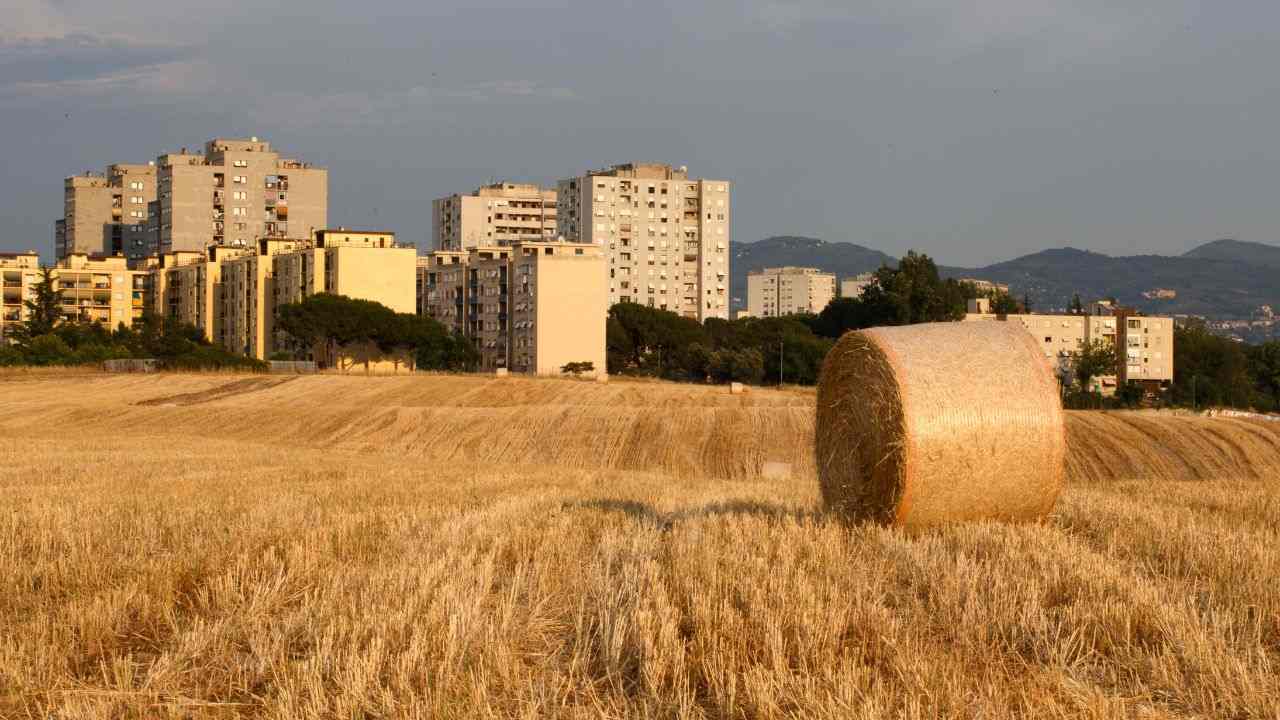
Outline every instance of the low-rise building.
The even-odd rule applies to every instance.
[[[835,275],[816,268],[788,266],[752,271],[748,275],[748,312],[755,317],[777,317],[795,314],[815,314],[821,312],[835,296],[836,290]]]
[[[507,247],[478,247],[466,252],[435,252],[419,265],[420,287],[424,295],[419,304],[426,314],[452,329],[462,332],[480,352],[482,370],[506,368],[516,372],[557,375],[566,363],[590,362],[598,373],[605,372],[605,328],[608,306],[606,250],[597,245],[559,242],[520,242]]]

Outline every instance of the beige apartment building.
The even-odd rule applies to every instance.
[[[142,271],[130,270],[125,257],[71,253],[57,262],[50,272],[54,287],[60,294],[62,316],[69,320],[99,323],[112,331],[122,324],[127,327],[143,317],[150,292],[149,273]],[[0,254],[0,339],[7,337],[16,324],[24,322],[29,317],[24,302],[34,298],[35,289],[42,277],[38,255],[33,252]]]
[[[563,366],[571,362],[591,362],[597,373],[606,372],[605,333],[608,305],[606,251],[598,246],[557,241],[517,243],[506,247],[479,247],[466,252],[435,252],[417,267],[424,296],[420,303],[427,315],[468,337],[480,353],[482,370],[505,368],[518,373],[559,374]]]
[[[1064,382],[1071,382],[1072,359],[1079,348],[1095,340],[1101,340],[1121,349],[1123,361],[1118,366],[1118,374],[1095,378],[1093,390],[1108,395],[1113,394],[1120,383],[1137,382],[1152,390],[1168,384],[1174,377],[1174,323],[1171,317],[1146,317],[1105,302],[1092,303],[1087,309],[1088,315],[1043,315],[1037,314],[997,315],[990,313],[990,302],[985,298],[970,300],[966,320],[1003,320],[1020,323],[1036,340]]]
[[[149,205],[157,198],[156,167],[151,164],[112,164],[103,174],[88,172],[82,175],[69,177],[64,180],[64,216],[55,223],[55,258],[61,260],[73,254],[96,255],[123,255],[136,262],[151,252],[147,226],[149,218]]]
[[[455,194],[433,201],[432,237],[434,250],[464,251],[477,247],[509,246],[514,243],[555,239],[557,231],[557,194],[555,190],[547,190],[533,184],[502,182],[479,187],[471,195]]]
[[[856,298],[861,297],[865,289],[876,282],[874,273],[862,273],[852,277],[843,279],[840,283],[840,291],[839,296],[842,298]]]
[[[131,270],[125,257],[73,253],[57,262],[52,273],[61,296],[63,317],[84,322],[97,322],[112,330],[122,324],[127,327],[143,317],[149,292],[149,274],[144,271]]]
[[[728,180],[689,179],[686,167],[674,168],[668,165],[634,163],[618,165],[560,181],[557,190],[559,233],[569,240],[601,246],[607,254],[608,303],[633,302],[667,310],[701,321],[711,317],[729,319],[729,245],[731,234],[731,189]]]
[[[272,256],[272,270],[275,306],[299,302],[314,294],[329,293],[378,302],[397,312],[413,314],[417,308],[415,285],[416,250],[411,247],[399,247],[394,232],[384,231],[352,230],[341,228],[317,231],[313,242],[278,252]]]
[[[204,338],[209,342],[220,343],[223,336],[223,301],[222,264],[230,259],[251,253],[254,249],[246,247],[210,246],[204,251],[181,251],[147,259],[145,267],[150,275],[152,312],[171,321],[192,326],[200,330]]]
[[[751,317],[778,317],[796,314],[816,314],[821,312],[836,295],[836,279],[834,274],[824,272],[818,268],[786,266],[753,271],[748,274],[748,312]]]
[[[20,253],[0,253],[0,344],[7,343],[14,327],[25,322],[28,313],[24,302],[33,298],[35,285],[39,284],[41,277],[39,255],[33,251]]]
[[[308,237],[327,226],[327,170],[303,162],[281,157],[269,144],[255,137],[247,139],[216,138],[205,144],[203,154],[171,153],[158,156],[156,171],[158,218],[155,255],[181,251],[203,251],[208,245],[253,246],[257,238]]]
[[[416,249],[397,245],[394,232],[339,229],[318,230],[313,240],[260,238],[256,251],[230,258],[222,266],[223,324],[221,343],[228,350],[265,360],[280,347],[274,328],[275,314],[281,305],[297,302],[317,293],[330,293],[381,303],[396,312],[414,313],[416,308],[415,285]]]

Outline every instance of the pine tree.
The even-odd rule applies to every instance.
[[[17,341],[24,345],[34,338],[51,333],[62,318],[61,291],[55,287],[55,283],[50,267],[43,267],[41,279],[33,286],[34,296],[24,301],[27,317],[25,321],[15,334]]]

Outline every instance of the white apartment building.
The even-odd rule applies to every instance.
[[[819,314],[836,295],[836,279],[834,274],[824,272],[817,268],[787,266],[753,271],[748,274],[748,312],[750,317],[777,317],[796,314]]]
[[[558,232],[569,240],[601,246],[608,256],[609,303],[634,302],[673,312],[701,321],[711,317],[729,319],[729,245],[731,234],[731,189],[728,180],[689,179],[687,168],[664,164],[622,164],[560,181],[557,190]]]

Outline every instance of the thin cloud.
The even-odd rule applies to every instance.
[[[255,123],[277,127],[380,127],[397,125],[420,117],[433,110],[464,105],[569,101],[576,99],[576,94],[569,88],[545,85],[529,80],[496,80],[449,86],[416,85],[410,88],[382,93],[357,91],[317,94],[294,92],[277,93],[266,98],[251,112]]]

